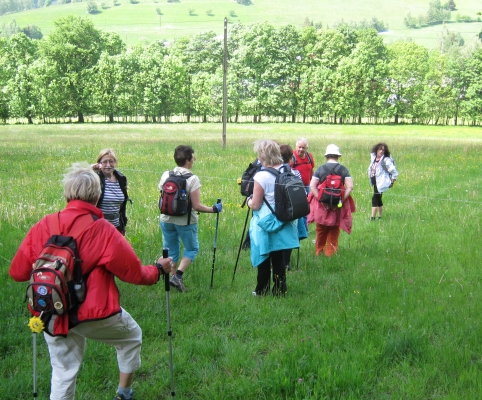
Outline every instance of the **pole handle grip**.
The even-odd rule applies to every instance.
[[[169,273],[165,273],[164,276],[165,290],[166,292],[170,291],[169,277]],[[169,250],[168,248],[163,248],[162,258],[168,258],[168,254]]]

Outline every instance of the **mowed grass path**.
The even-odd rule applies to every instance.
[[[127,210],[130,218],[126,236],[144,263],[149,263],[161,254],[162,242],[158,226],[157,185],[161,172],[173,167],[173,150],[177,144],[193,145],[197,160],[192,170],[201,177],[203,203],[212,205],[221,196],[224,206],[219,223],[213,290],[209,288],[212,264],[215,217],[202,214],[199,224],[201,251],[186,275],[187,294],[171,293],[171,311],[176,399],[473,399],[480,397],[482,360],[480,305],[482,299],[480,274],[481,244],[480,198],[482,134],[479,128],[398,126],[366,126],[290,124],[228,124],[226,148],[222,149],[221,124],[141,124],[137,125],[69,124],[30,126],[0,126],[0,263],[3,294],[1,336],[0,392],[5,399],[30,398],[32,386],[31,334],[26,325],[29,318],[24,300],[26,284],[12,282],[7,273],[11,259],[28,229],[45,214],[64,208],[60,178],[67,167],[74,161],[93,161],[101,148],[114,147],[119,155],[119,168],[128,178],[133,205]],[[283,299],[251,297],[257,274],[249,263],[249,252],[242,251],[233,283],[233,273],[246,215],[236,181],[253,157],[252,142],[265,136],[293,146],[300,135],[308,138],[316,161],[320,166],[327,143],[337,143],[343,152],[342,163],[348,167],[355,182],[354,198],[357,205],[352,234],[341,233],[339,254],[333,258],[314,257],[314,227],[310,225],[310,236],[292,256],[293,271],[288,273],[288,295]],[[123,305],[137,320],[144,331],[143,362],[135,383],[136,399],[170,398],[170,381],[164,286],[139,287],[119,282]],[[112,399],[117,383],[117,370],[114,352],[106,346],[89,343],[78,379],[77,399]],[[370,222],[371,192],[366,174],[371,146],[379,141],[388,142],[401,175],[394,188],[384,195],[385,213],[383,220]],[[38,354],[39,399],[48,398],[50,373],[48,351],[40,336]]]

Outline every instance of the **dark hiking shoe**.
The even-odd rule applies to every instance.
[[[134,400],[133,397],[133,393],[130,393],[132,394],[128,397],[125,397],[125,396],[116,392],[116,395],[113,400]]]
[[[169,282],[171,286],[175,288],[180,292],[187,292],[187,289],[184,284],[183,281],[182,277],[179,278],[177,275],[173,275],[170,280]]]

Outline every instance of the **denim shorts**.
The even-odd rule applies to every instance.
[[[184,249],[183,257],[189,258],[193,262],[199,250],[198,231],[198,224],[180,225],[164,222],[160,222],[160,226],[162,232],[163,248],[169,248],[169,256],[173,258],[173,262],[177,263],[180,257],[180,242],[182,242]]]

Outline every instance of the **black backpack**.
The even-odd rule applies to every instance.
[[[241,195],[248,197],[253,194],[254,180],[254,175],[262,169],[262,165],[257,158],[251,163],[249,164],[247,168],[242,175],[241,179],[239,180],[240,190]]]
[[[284,164],[281,168],[284,171],[282,172],[270,167],[264,169],[276,176],[274,196],[275,200],[275,211],[264,197],[264,201],[273,213],[280,221],[285,222],[293,221],[308,215],[310,211],[310,207],[307,198],[305,188],[301,180],[292,171],[288,164]]]
[[[182,174],[178,174],[173,171],[169,171],[169,176],[164,183],[160,192],[159,205],[159,209],[162,214],[172,216],[182,216],[188,214],[188,225],[190,221],[191,209],[191,204],[190,197],[187,193],[186,188],[186,180],[194,175],[192,173]]]

